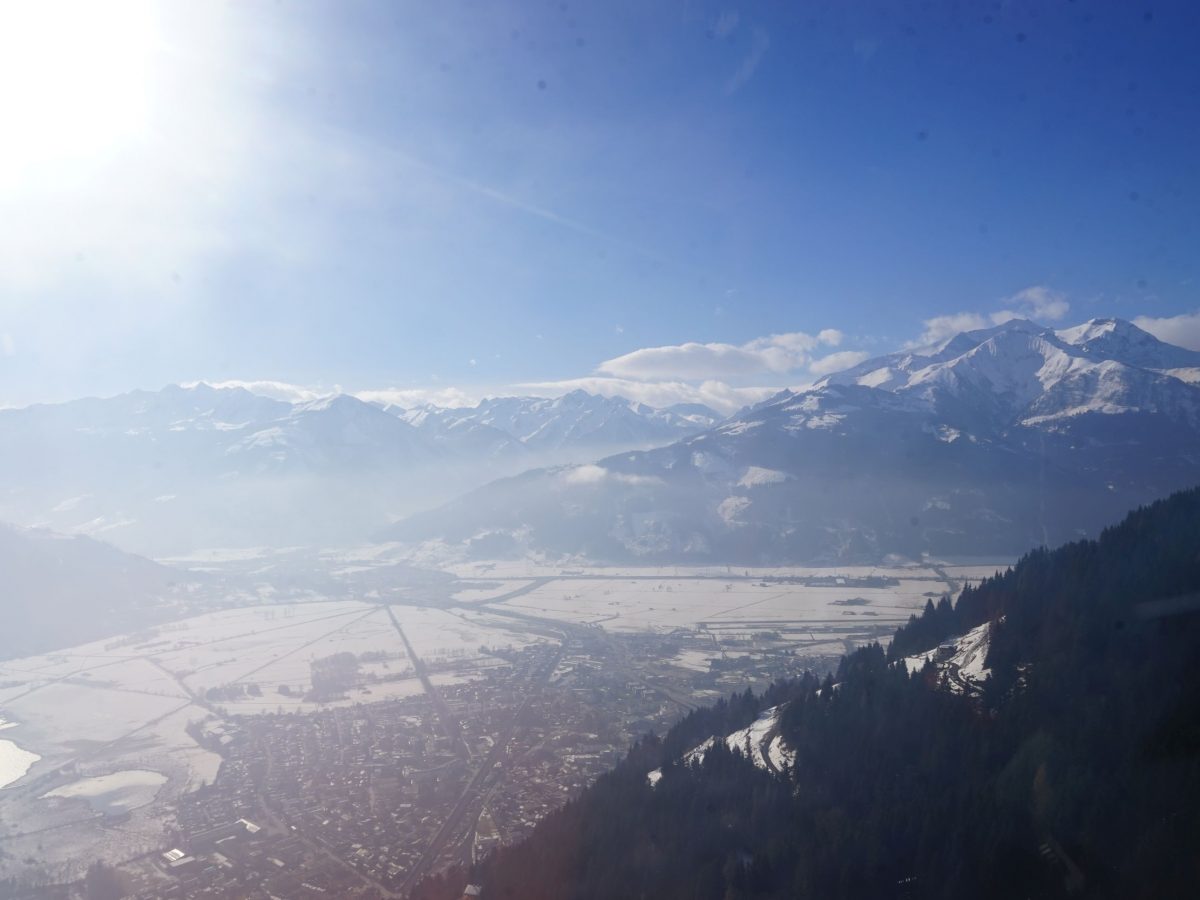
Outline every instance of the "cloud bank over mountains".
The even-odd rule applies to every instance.
[[[1200,350],[1200,310],[1171,317],[1156,318],[1145,316],[1138,316],[1132,320],[1134,324],[1163,341],[1193,350]]]
[[[786,374],[800,370],[812,363],[814,351],[823,346],[837,347],[845,337],[837,329],[824,329],[814,336],[803,332],[784,333],[757,338],[740,345],[725,343],[688,343],[639,349],[601,363],[597,372],[608,375],[641,380],[664,379],[694,380],[764,374]]]
[[[1070,305],[1063,293],[1045,286],[1035,285],[1024,289],[1005,299],[1003,308],[986,315],[975,312],[960,312],[942,315],[925,320],[922,335],[907,346],[912,348],[928,346],[939,343],[959,333],[986,328],[1020,318],[1046,323],[1061,321],[1069,311]]]
[[[600,362],[588,375],[502,384],[413,385],[347,390],[338,385],[323,387],[300,385],[274,380],[232,380],[207,382],[216,387],[242,387],[257,395],[293,403],[311,401],[343,392],[379,406],[410,409],[429,405],[451,409],[472,406],[484,398],[515,395],[554,398],[580,389],[602,397],[620,397],[662,409],[678,404],[701,404],[727,416],[766,399],[784,388],[802,389],[827,376],[854,367],[878,352],[879,341],[849,336],[837,328],[824,328],[813,333],[798,331],[773,334],[742,342],[696,341],[639,348]],[[1061,322],[1072,308],[1064,292],[1045,285],[1032,285],[998,301],[992,312],[960,311],[925,319],[918,337],[894,343],[906,350],[939,344],[956,334],[996,326],[1020,318],[1048,324]],[[1200,350],[1200,315],[1199,311],[1171,317],[1138,316],[1131,321],[1156,337],[1182,347]],[[868,344],[874,352],[844,345]]]

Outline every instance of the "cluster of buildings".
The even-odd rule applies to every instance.
[[[196,734],[224,759],[216,782],[183,797],[162,850],[121,867],[133,897],[146,898],[401,897],[422,877],[451,863],[473,861],[500,844],[520,840],[544,815],[584,788],[623,755],[633,738],[651,728],[664,728],[679,715],[679,707],[600,658],[585,637],[508,652],[505,665],[486,668],[484,676],[458,682],[442,677],[435,697],[428,694],[304,713],[262,714],[231,719]]]
[[[700,672],[672,665],[669,660],[697,636],[610,635],[596,628],[578,627],[563,633],[562,640],[504,652],[503,664],[476,669],[473,677],[430,669],[431,684],[419,695],[302,713],[268,713],[213,721],[195,735],[224,760],[216,782],[181,798],[175,822],[159,851],[121,867],[132,897],[180,899],[318,897],[381,898],[405,896],[420,878],[453,864],[475,862],[500,845],[521,840],[546,816],[614,765],[635,739],[650,730],[663,731],[695,702],[789,672],[799,662],[789,653],[773,653],[761,639],[744,641],[744,650]]]

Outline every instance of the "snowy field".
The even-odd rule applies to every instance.
[[[761,578],[796,578],[837,576],[859,578],[874,576],[900,578],[940,578],[938,570],[977,580],[1014,564],[1014,559],[972,559],[941,559],[920,563],[901,560],[889,564],[825,566],[798,565],[741,566],[735,565],[595,565],[584,563],[547,562],[539,559],[500,559],[458,560],[437,563],[438,568],[458,578],[463,589],[475,587],[471,582],[487,582],[525,580],[568,576],[670,578],[683,576],[711,578],[739,576]]]
[[[643,566],[600,566],[584,564],[574,565],[526,559],[455,562],[440,567],[463,581],[479,581],[570,576],[619,577],[623,575],[664,579],[682,576],[715,578],[736,576],[763,577],[810,577],[839,576],[850,577],[939,578],[935,568],[973,573],[970,577],[982,577],[1008,565],[1011,561],[970,560],[970,564],[959,562],[921,564],[916,563],[869,566],[816,567],[806,566],[747,567],[719,565]]]
[[[711,650],[683,649],[670,660],[676,666],[698,672],[705,673],[710,672],[710,664],[712,660],[721,658],[725,655],[720,648],[715,647]]]
[[[450,596],[453,602],[471,604],[491,600],[522,588],[532,583],[532,579],[508,579],[501,581],[493,581],[485,580],[481,581],[461,580],[456,583],[456,588]]]
[[[20,779],[40,757],[20,747],[13,741],[0,738],[0,788]],[[16,727],[17,723],[0,721],[0,730]]]
[[[222,760],[193,739],[188,726],[210,727],[223,717],[312,710],[414,696],[424,692],[404,638],[428,668],[434,685],[451,686],[483,676],[508,651],[555,639],[555,628],[523,617],[596,627],[618,634],[681,634],[680,648],[669,662],[681,669],[707,673],[710,660],[776,652],[781,642],[799,655],[834,656],[866,640],[882,639],[931,599],[998,569],[973,560],[967,565],[732,570],[716,567],[563,570],[529,563],[465,565],[429,586],[429,605],[383,604],[342,599],[258,604],[230,608],[36,657],[0,662],[0,719],[11,724],[0,735],[0,828],[9,855],[0,858],[0,877],[5,877],[9,861],[38,856],[38,835],[51,828],[60,836],[63,872],[90,858],[119,858],[157,846],[176,797],[216,778]],[[357,657],[358,675],[343,695],[318,700],[312,693],[313,662],[343,652]],[[789,758],[769,720],[733,739],[750,743],[763,767],[781,768]],[[966,641],[953,674],[970,685],[982,658],[975,641]],[[106,820],[116,813],[123,818],[119,835]]]
[[[190,706],[198,719],[210,714],[202,707],[206,702],[229,714],[298,711],[412,695],[421,691],[411,659],[386,607],[352,600],[259,606],[214,612],[124,637],[112,638],[42,656],[0,663],[0,704],[9,719],[22,723],[20,746],[41,754],[47,767],[62,758],[63,745],[74,742],[95,745],[108,744]],[[518,623],[482,610],[395,606],[389,607],[417,654],[432,668],[491,663],[490,652],[517,649],[547,638],[525,634]],[[325,704],[303,698],[311,689],[312,662],[341,652],[359,656],[363,688]],[[37,747],[50,747],[49,756]]]
[[[214,612],[150,630],[39,656],[0,663],[0,706],[6,719],[20,725],[5,733],[4,755],[14,784],[52,772],[66,764],[119,753],[126,744],[175,774],[182,790],[214,779],[220,758],[198,746],[186,732],[187,724],[213,716],[295,711],[412,696],[423,690],[387,607],[351,601],[254,606]],[[416,651],[446,684],[471,677],[472,668],[482,671],[496,662],[490,652],[522,647],[547,638],[522,634],[519,625],[481,609],[456,610],[395,606],[390,609]],[[341,652],[359,656],[360,685],[342,697],[319,703],[310,697],[312,662]]]
[[[229,609],[40,656],[0,662],[0,721],[7,724],[0,742],[0,829],[8,856],[0,854],[0,878],[23,858],[38,858],[72,873],[79,863],[102,856],[117,859],[155,848],[171,819],[171,805],[179,795],[217,778],[221,757],[197,744],[188,725],[210,725],[227,716],[310,710],[418,695],[423,689],[396,623],[428,666],[434,684],[451,685],[479,677],[503,661],[491,654],[550,639],[526,633],[520,622],[477,608],[445,609],[338,600]],[[342,652],[358,657],[358,681],[342,696],[319,702],[312,695],[312,662]],[[51,860],[38,847],[39,834],[54,828],[59,855]],[[121,816],[120,833],[106,820]]]
[[[81,779],[58,787],[42,795],[42,799],[84,800],[95,811],[108,815],[126,813],[151,803],[167,779],[161,773],[145,770],[124,770],[108,774]]]
[[[523,647],[543,639],[525,634],[517,623],[471,609],[437,609],[393,606],[392,607],[416,653],[428,663],[479,655],[482,647],[490,650]]]
[[[214,612],[131,635],[108,639],[36,657],[0,662],[0,706],[6,719],[21,725],[5,736],[10,770],[30,752],[41,757],[29,769],[30,778],[127,740],[183,762],[191,785],[215,778],[217,757],[197,746],[184,731],[188,723],[219,713],[230,715],[306,710],[416,695],[423,691],[392,615],[418,654],[434,671],[451,669],[460,674],[443,676],[449,681],[469,676],[471,667],[482,669],[497,662],[491,652],[520,648],[547,638],[523,634],[520,625],[484,610],[391,606],[345,601],[258,606]],[[310,697],[312,662],[341,652],[359,656],[360,685],[343,697],[320,703]]]
[[[552,581],[503,604],[503,608],[580,624],[599,625],[609,631],[666,633],[681,629],[727,634],[782,630],[856,632],[868,627],[899,624],[923,607],[928,598],[940,596],[950,586],[931,572],[918,577],[901,579],[893,586],[879,587],[851,584],[814,587],[805,584],[741,579],[589,579],[573,578]]]

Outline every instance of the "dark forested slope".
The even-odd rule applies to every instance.
[[[493,855],[473,872],[454,871],[419,887],[420,898],[455,897],[469,876],[492,898],[991,897],[1184,897],[1200,883],[1200,492],[1193,489],[1137,511],[1096,540],[1031,553],[1011,570],[963,593],[956,605],[943,604],[901,629],[891,651],[872,645],[844,659],[834,680],[810,677],[775,686],[762,698],[745,695],[687,717],[664,737],[642,740],[617,769],[539,826],[528,841]],[[945,691],[932,664],[912,676],[898,658],[990,621],[989,679],[980,698]],[[680,754],[709,736],[743,728],[762,709],[784,702],[780,730],[797,756],[784,777],[768,774],[719,742],[697,764],[679,764]],[[652,788],[645,775],[661,765],[663,778]]]

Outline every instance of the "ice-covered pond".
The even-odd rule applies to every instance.
[[[0,789],[22,778],[30,767],[41,758],[38,754],[25,750],[11,740],[0,738]],[[0,733],[16,723],[9,723],[0,718]]]
[[[109,774],[84,778],[59,787],[44,794],[43,798],[85,799],[95,811],[110,815],[117,815],[128,812],[151,802],[167,779],[161,773],[139,769],[119,771]]]

